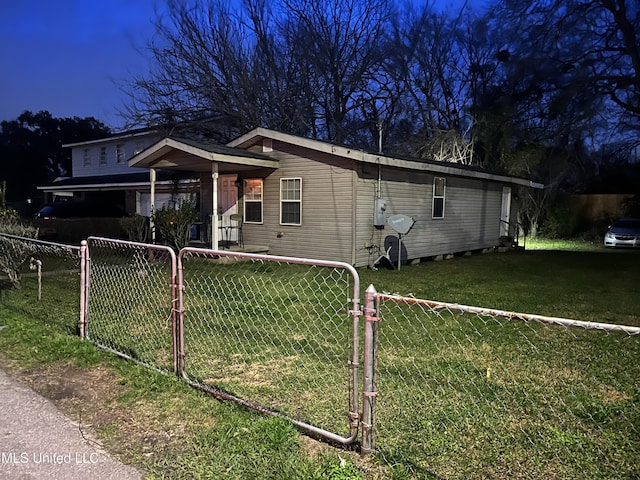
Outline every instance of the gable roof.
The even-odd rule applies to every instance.
[[[259,144],[265,139],[276,140],[312,150],[375,165],[389,166],[444,175],[451,175],[510,183],[535,188],[541,189],[545,186],[525,178],[490,173],[477,167],[431,160],[415,159],[388,156],[382,153],[374,153],[349,147],[332,144],[327,142],[284,133],[259,127],[229,142],[227,146],[234,148],[247,149],[254,145]]]
[[[62,145],[63,148],[71,148],[75,147],[96,145],[106,143],[112,143],[121,140],[123,141],[135,138],[154,137],[153,136],[159,137],[161,134],[160,130],[144,128],[142,129],[132,130],[125,132],[118,133],[97,139],[84,141],[65,144]]]
[[[369,152],[362,150],[258,127],[230,142],[226,145],[169,136],[158,141],[132,157],[128,163],[130,167],[179,170],[197,172],[211,172],[215,162],[219,173],[235,173],[239,171],[260,168],[278,169],[279,161],[273,157],[247,150],[251,147],[262,143],[263,139],[271,139],[314,151],[375,165],[387,166],[440,175],[457,176],[505,183],[543,189],[544,185],[525,178],[491,173],[477,167],[445,162],[401,157]]]
[[[219,171],[223,172],[227,170],[236,172],[244,169],[267,168],[278,168],[279,162],[271,157],[248,151],[219,144],[202,142],[181,138],[165,137],[132,157],[128,163],[130,167],[136,167],[184,170],[198,172],[211,172],[213,162],[219,164]]]

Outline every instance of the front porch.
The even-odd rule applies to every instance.
[[[224,250],[234,252],[267,254],[269,251],[269,245],[246,244],[244,241],[244,232],[235,231],[233,236],[229,226],[224,226],[223,222],[219,220],[218,230],[219,232],[217,249],[213,247],[213,243],[210,234],[211,230],[209,221],[202,222],[198,222],[192,225],[191,234],[191,238],[188,244],[189,247]]]
[[[243,192],[239,190],[246,178],[264,178],[280,166],[278,161],[261,154],[216,144],[203,143],[190,140],[166,137],[129,159],[129,166],[149,168],[151,187],[151,208],[155,209],[155,187],[157,170],[179,170],[200,173],[199,192],[199,204],[200,222],[193,225],[197,232],[192,234],[190,246],[250,253],[267,253],[270,246],[251,244],[251,238],[245,238],[242,229],[244,218]]]

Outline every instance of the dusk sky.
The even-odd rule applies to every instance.
[[[141,74],[149,68],[146,61],[136,48],[143,48],[153,33],[154,6],[165,3],[161,0],[0,0],[0,116],[0,120],[13,120],[25,110],[36,112],[47,109],[54,117],[93,117],[116,129],[122,126],[122,120],[117,113],[127,98],[119,88],[131,73]],[[441,4],[449,6],[461,0],[442,0]]]
[[[12,120],[25,110],[37,111],[47,110],[55,117],[94,117],[112,127],[119,127],[122,122],[117,113],[125,98],[117,85],[127,78],[129,72],[144,72],[148,66],[135,47],[143,47],[154,31],[150,22],[154,17],[154,0],[106,0],[101,2],[82,0],[21,0],[0,2],[0,120]]]

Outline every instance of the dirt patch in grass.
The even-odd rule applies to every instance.
[[[82,368],[65,362],[61,362],[24,369],[10,362],[4,365],[8,373],[20,380],[39,394],[48,399],[62,412],[78,424],[78,428],[84,432],[90,432],[92,438],[99,438],[103,447],[127,463],[142,464],[153,461],[155,457],[177,445],[186,435],[185,423],[177,416],[168,415],[159,408],[156,401],[147,399],[143,401],[136,398],[121,400],[131,393],[131,387],[127,386],[120,375],[111,368],[99,365],[88,368]]]
[[[59,410],[78,424],[78,428],[89,438],[98,439],[101,447],[107,450],[126,463],[132,464],[141,470],[172,477],[171,467],[166,460],[176,457],[176,453],[185,450],[199,430],[216,425],[217,419],[206,406],[209,401],[218,402],[211,398],[187,395],[182,392],[161,386],[157,391],[143,392],[112,367],[103,365],[79,367],[66,361],[24,368],[16,362],[0,357],[5,371],[54,403]],[[325,443],[301,434],[301,453],[307,457],[319,461],[326,455],[337,455],[352,462],[367,471],[367,478],[384,478],[383,469],[361,458],[357,452],[337,449]]]

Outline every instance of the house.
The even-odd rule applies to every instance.
[[[148,171],[129,168],[127,160],[164,137],[160,130],[140,129],[119,134],[101,139],[62,145],[71,149],[72,163],[72,177],[57,178],[51,185],[37,187],[45,194],[45,202],[50,203],[60,200],[73,199],[113,205],[130,214],[139,213],[149,217],[151,206],[150,202],[151,192],[151,184]],[[155,186],[156,207],[168,204],[176,198],[176,189],[183,195],[190,189],[197,189],[198,181],[192,173],[180,174],[168,171],[160,173]]]
[[[244,244],[265,245],[270,254],[342,261],[358,266],[371,265],[380,254],[388,251],[394,262],[400,253],[401,262],[441,255],[492,248],[498,245],[501,237],[512,236],[516,217],[518,188],[543,188],[527,179],[488,173],[479,169],[458,164],[400,158],[350,148],[257,127],[226,145],[222,145],[170,137],[162,138],[132,156],[128,163],[130,167],[148,169],[152,186],[162,171],[198,172],[200,179],[199,210],[208,241],[215,248],[224,237],[232,214],[241,215]],[[403,220],[411,223],[410,229],[399,232],[391,226],[389,220]]]

